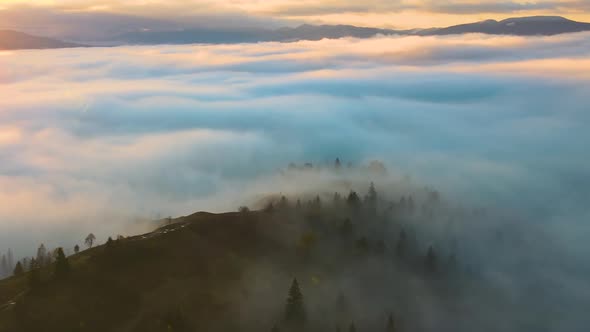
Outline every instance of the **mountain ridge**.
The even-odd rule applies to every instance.
[[[67,42],[56,39],[45,37],[31,35],[26,33],[13,30],[0,30],[0,50],[14,50],[37,49],[50,49],[63,48],[84,47],[85,45]]]
[[[145,29],[120,33],[101,41],[101,46],[144,45],[175,44],[225,44],[271,42],[292,42],[304,40],[312,40],[347,38],[369,38],[379,35],[402,35],[429,36],[478,33],[496,35],[535,36],[535,35],[546,36],[577,32],[590,31],[590,23],[579,22],[558,16],[531,16],[510,18],[499,21],[491,19],[477,22],[455,25],[447,27],[401,30],[371,27],[363,27],[343,24],[335,25],[320,25],[304,24],[294,27],[283,27],[275,29],[261,28],[193,28],[169,30],[155,30]],[[35,36],[25,33],[12,30],[0,30],[0,50],[39,49],[82,47],[87,45],[78,44],[45,37]]]

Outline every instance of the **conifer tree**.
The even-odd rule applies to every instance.
[[[6,274],[8,274],[9,268],[8,262],[6,256],[7,255],[2,255],[2,257],[0,269],[0,276],[2,276]]]
[[[278,206],[280,210],[284,210],[288,209],[289,205],[287,198],[283,195],[280,200],[279,205],[280,206]]]
[[[339,227],[341,235],[345,237],[348,236],[349,236],[353,233],[354,229],[352,222],[350,219],[351,218],[346,218]]]
[[[431,246],[430,246],[427,253],[425,260],[425,262],[426,272],[430,274],[435,274],[437,271],[437,258],[433,247]]]
[[[38,288],[39,287],[41,282],[40,269],[41,268],[37,267],[34,259],[32,259],[31,262],[31,266],[29,274],[29,280],[28,278],[29,287],[34,290]]]
[[[63,277],[69,273],[70,269],[69,263],[67,258],[64,253],[63,248],[62,249],[61,247],[57,249],[57,254],[55,268],[55,273],[57,277]]]
[[[376,203],[377,199],[378,199],[377,192],[375,188],[375,186],[373,182],[371,182],[370,185],[368,193],[368,200],[372,203]]]
[[[74,252],[77,254],[79,253],[80,249],[79,245],[77,243],[74,248]]]
[[[375,215],[377,211],[377,204],[378,198],[374,183],[372,182],[371,182],[368,193],[366,197],[366,207],[367,211],[373,215]]]
[[[407,249],[407,237],[406,233],[404,229],[401,229],[399,239],[396,248],[396,253],[399,259],[403,259],[405,257]]]
[[[24,272],[23,266],[22,265],[20,261],[19,260],[16,265],[13,272],[14,276],[21,276]]]
[[[304,306],[303,297],[297,279],[294,279],[290,288],[286,305],[285,316],[285,321],[292,325],[299,326],[304,325],[306,319],[306,315]]]
[[[354,210],[358,210],[361,206],[361,201],[357,193],[353,191],[351,191],[348,196],[347,199],[347,203],[350,208]]]
[[[47,251],[44,245],[45,244],[41,244],[37,251],[37,255],[36,260],[37,264],[41,267],[45,265],[46,265],[47,257]]]
[[[386,332],[396,332],[396,327],[394,318],[393,314],[389,314],[387,325]]]
[[[7,255],[7,263],[9,267],[15,266],[13,254],[11,249],[9,247]]]

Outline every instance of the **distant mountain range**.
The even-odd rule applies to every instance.
[[[310,40],[333,39],[346,37],[363,38],[369,38],[378,35],[414,35],[423,36],[477,33],[500,35],[515,35],[520,36],[543,35],[553,35],[585,31],[590,31],[590,23],[577,22],[562,17],[552,16],[536,16],[530,17],[512,18],[500,21],[490,20],[441,28],[402,30],[372,28],[347,25],[312,25],[306,24],[296,27],[285,27],[277,29],[251,28],[240,29],[236,28],[200,28],[169,30],[150,30],[132,31],[115,35],[101,41],[101,45],[127,45],[182,44],[204,43],[209,44],[230,43],[279,42],[289,42],[301,40]],[[37,37],[14,31],[0,31],[0,49],[34,49],[76,47],[80,45],[42,37]]]
[[[56,39],[34,36],[21,32],[9,30],[0,30],[0,50],[36,49],[45,49],[64,48],[79,47],[83,45],[61,41]]]
[[[498,35],[517,35],[521,36],[540,35],[553,35],[585,31],[590,31],[590,23],[585,23],[573,21],[562,17],[554,16],[537,16],[533,17],[512,18],[500,21],[490,20],[468,24],[457,25],[449,27],[443,28],[425,30],[417,33],[423,35],[443,35],[473,33],[480,33]]]

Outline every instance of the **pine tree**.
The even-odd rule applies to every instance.
[[[47,257],[47,251],[44,245],[45,244],[41,244],[37,251],[37,255],[36,260],[37,264],[41,267],[45,265],[46,265]]]
[[[0,276],[4,276],[4,275],[8,274],[9,268],[9,267],[6,255],[2,255],[2,258],[0,268]]]
[[[306,319],[306,315],[304,306],[303,297],[297,279],[294,279],[290,288],[287,301],[285,313],[285,320],[288,324],[299,326],[304,325]]]
[[[278,208],[283,211],[288,209],[289,207],[288,199],[283,195],[280,200]]]
[[[34,290],[38,288],[40,286],[41,282],[40,269],[35,265],[37,264],[33,264],[34,260],[32,260],[31,268],[30,269],[28,283],[29,281],[29,287]]]
[[[407,249],[407,236],[405,230],[401,229],[399,239],[396,248],[396,253],[399,259],[403,259],[405,257]]]
[[[14,276],[21,276],[24,272],[23,266],[22,265],[20,261],[19,260],[16,265],[13,272]]]
[[[377,205],[378,197],[377,192],[375,188],[375,186],[373,182],[371,182],[368,193],[366,198],[367,204],[366,208],[372,215],[376,214],[377,210]]]
[[[375,188],[375,186],[373,182],[372,183],[371,181],[370,186],[368,193],[368,198],[371,203],[375,203],[377,201],[378,197],[377,192]]]
[[[65,276],[69,273],[70,269],[69,263],[67,258],[64,253],[63,248],[61,248],[61,247],[57,249],[57,254],[55,268],[55,272],[56,276],[60,278]]]
[[[313,205],[316,209],[320,210],[322,205],[321,203],[321,199],[319,195],[317,195],[314,201]]]
[[[342,223],[339,228],[341,235],[345,237],[349,236],[353,233],[354,229],[354,227],[350,218],[346,218]]]
[[[13,254],[11,249],[9,247],[7,255],[7,263],[9,267],[15,266]]]
[[[409,215],[413,215],[415,212],[415,204],[413,199],[412,196],[409,196],[408,201],[407,211]]]
[[[432,275],[436,273],[437,271],[437,258],[433,247],[431,246],[430,246],[427,253],[425,260],[425,264],[426,272]]]
[[[79,253],[80,249],[79,245],[77,243],[74,248],[74,252],[77,254]]]
[[[347,203],[350,208],[354,210],[358,210],[359,209],[361,205],[361,201],[357,193],[353,191],[351,191],[348,196],[347,199]]]
[[[396,332],[396,327],[394,318],[393,314],[390,314],[388,320],[387,325],[386,332]]]
[[[335,207],[339,207],[342,200],[340,193],[336,192],[335,191],[333,198],[333,204]]]

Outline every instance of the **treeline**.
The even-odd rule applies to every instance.
[[[353,190],[346,195],[335,192],[330,199],[322,199],[320,195],[304,200],[296,198],[294,203],[285,196],[268,202],[262,211],[298,217],[309,221],[307,230],[298,241],[301,252],[308,252],[312,246],[316,246],[320,233],[325,236],[327,231],[323,220],[328,219],[338,234],[343,238],[353,243],[358,252],[371,253],[381,255],[388,254],[399,263],[417,271],[424,271],[433,275],[453,271],[457,268],[457,257],[453,244],[456,239],[447,239],[451,251],[443,254],[441,249],[437,249],[434,244],[427,241],[419,241],[416,228],[421,223],[425,223],[434,218],[441,205],[440,194],[434,190],[428,190],[423,201],[419,202],[410,194],[401,196],[398,200],[389,199],[378,194],[375,184],[370,182],[368,191],[363,196]],[[240,207],[241,212],[249,211],[248,207]]]
[[[15,262],[14,260],[12,251],[9,249],[7,254],[3,255],[2,256],[1,268],[2,272],[0,275],[3,278],[11,276],[19,276],[27,272],[32,271],[50,266],[58,262],[61,258],[65,258],[72,253],[60,247],[52,249],[47,249],[45,245],[41,244],[36,251],[36,255],[31,257],[25,257]],[[87,248],[92,248],[95,242],[96,238],[91,232],[85,239],[84,241]],[[77,243],[73,249],[74,254],[78,254],[81,248]]]
[[[2,253],[1,255],[0,268],[0,278],[3,278],[12,275],[15,264],[13,252],[10,248],[6,253]]]
[[[351,162],[344,162],[339,159],[341,158],[336,158],[333,163],[315,164],[311,162],[306,162],[302,164],[297,164],[292,162],[288,165],[287,170],[292,171],[297,170],[301,171],[318,170],[337,170],[335,171],[345,170],[364,169],[377,174],[386,174],[387,170],[385,166],[381,161],[376,160],[370,161],[367,166],[356,165]]]
[[[293,331],[304,331],[308,323],[306,302],[298,281],[296,277],[292,282],[288,292],[283,316],[280,322],[273,325],[270,332]],[[390,313],[384,321],[375,325],[383,325],[381,331],[388,332],[397,332],[401,331],[396,321],[394,314]],[[362,327],[357,330],[357,323],[353,320],[346,322],[335,322],[333,331],[338,332],[345,332],[343,331],[353,332],[362,331]],[[346,305],[344,297],[341,294],[336,305],[341,307]]]

